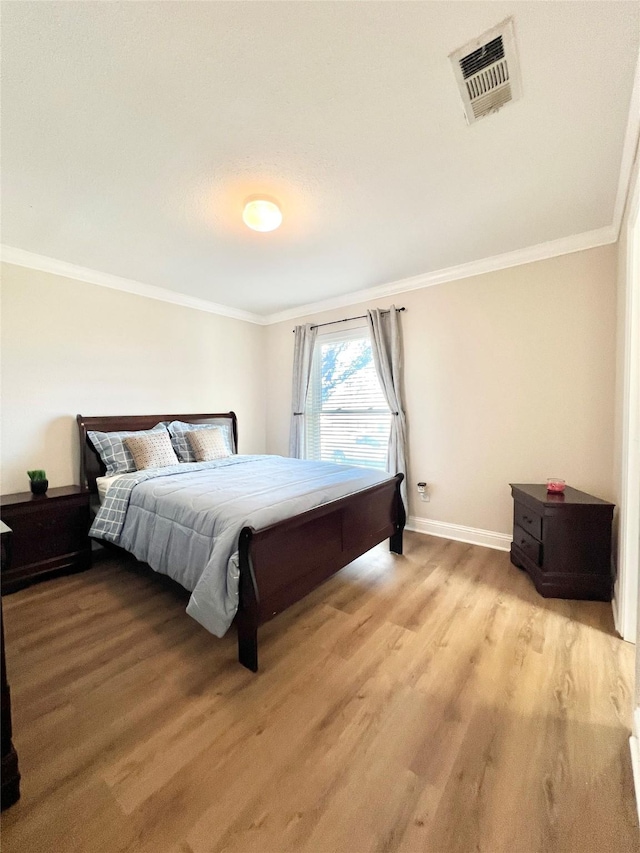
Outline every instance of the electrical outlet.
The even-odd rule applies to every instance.
[[[425,482],[420,482],[417,484],[417,488],[420,498],[423,502],[429,502],[430,498],[428,490],[428,484]]]

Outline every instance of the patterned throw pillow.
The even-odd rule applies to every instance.
[[[187,432],[186,435],[188,441],[194,454],[196,461],[201,462],[211,461],[231,456],[221,430],[217,428],[203,430],[195,430]]]
[[[218,424],[194,424],[178,421],[172,421],[167,427],[171,436],[173,447],[178,457],[181,462],[195,462],[196,458],[191,446],[187,438],[187,433],[190,432],[204,430],[217,430],[221,431],[228,451],[228,455],[234,454],[235,450],[233,441],[231,425],[228,421]]]
[[[165,467],[180,464],[172,446],[169,434],[165,431],[139,436],[133,436],[125,439],[125,445],[131,453],[137,470]]]
[[[106,468],[105,476],[112,476],[118,474],[133,472],[136,468],[132,455],[124,443],[125,438],[152,434],[157,432],[166,433],[166,427],[163,423],[159,423],[150,430],[111,432],[88,431],[87,435],[100,456]]]

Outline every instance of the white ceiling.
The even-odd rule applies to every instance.
[[[297,2],[6,2],[2,4],[2,243],[14,247],[259,314],[266,314],[611,225],[639,40],[638,2]],[[468,128],[447,54],[513,14],[524,90],[522,99]],[[244,198],[262,191],[280,201],[285,220],[279,231],[263,234],[249,231],[240,221]]]

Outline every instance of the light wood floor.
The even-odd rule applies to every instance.
[[[118,853],[293,852],[342,853],[397,851],[511,853],[565,851],[626,853],[640,849],[628,746],[634,649],[613,636],[610,605],[542,599],[504,553],[409,533],[405,557],[392,556],[383,545],[361,558],[301,603],[261,629],[261,672],[255,676],[237,665],[234,632],[218,641],[185,614],[185,594],[129,564],[109,559],[84,574],[55,580],[4,598],[9,676],[13,693],[15,737],[23,778],[21,801],[1,816],[4,853]]]

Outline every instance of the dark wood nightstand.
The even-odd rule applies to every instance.
[[[13,532],[11,566],[2,572],[1,594],[12,592],[30,584],[53,576],[88,569],[91,563],[91,551],[88,533],[90,522],[89,507],[90,493],[77,485],[49,489],[46,495],[34,496],[29,492],[0,496],[0,516]]]
[[[611,559],[611,527],[614,504],[569,487],[559,494],[548,493],[544,484],[511,484],[514,501],[514,521],[511,563],[527,571],[539,593],[545,597],[610,601],[612,592]]]
[[[20,776],[18,764],[18,757],[12,741],[12,727],[10,690],[7,678],[5,659],[4,636],[2,617],[2,603],[0,598],[1,667],[1,773],[0,806],[2,810],[14,804],[20,798]],[[4,523],[0,521],[0,559],[2,571],[8,570],[11,560],[11,546],[12,532]]]

